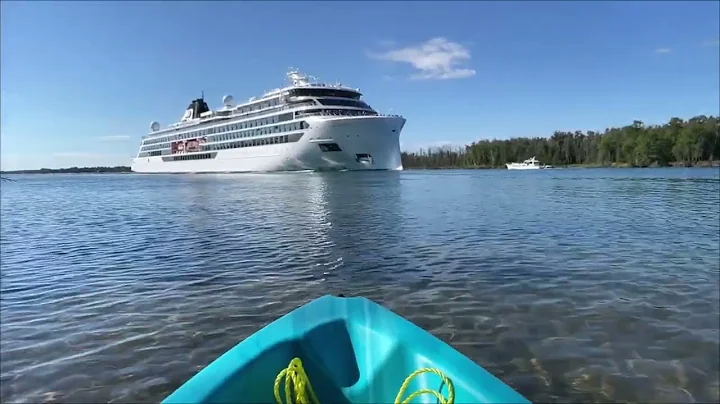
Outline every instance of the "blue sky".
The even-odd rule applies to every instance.
[[[203,91],[211,107],[218,107],[224,94],[243,100],[284,84],[284,74],[290,65],[327,81],[338,81],[361,89],[367,101],[379,111],[403,114],[408,120],[400,139],[405,150],[444,143],[463,144],[477,139],[551,135],[554,130],[600,130],[637,119],[658,124],[672,117],[719,113],[719,2],[414,2],[119,2],[1,2],[1,128],[0,161],[3,169],[129,164],[152,120],[167,124],[178,120],[190,101]]]

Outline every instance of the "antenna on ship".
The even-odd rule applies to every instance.
[[[201,99],[204,99],[204,90],[201,90]]]

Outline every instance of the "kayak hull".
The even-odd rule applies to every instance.
[[[218,403],[274,403],[274,384],[276,376],[296,357],[300,358],[320,403],[392,403],[405,379],[414,371],[426,367],[437,368],[453,381],[456,403],[530,403],[525,398],[481,367],[451,347],[397,314],[367,299],[360,297],[346,298],[330,296],[323,296],[291,312],[266,326],[225,353],[189,380],[164,400],[165,404]],[[439,376],[431,374],[421,374],[410,383],[408,393],[425,388],[435,389],[447,397],[447,386],[442,386]],[[434,397],[422,396],[412,402],[436,402]]]

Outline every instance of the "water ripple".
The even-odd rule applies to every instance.
[[[0,269],[1,275],[0,402],[157,402],[229,348],[264,325],[309,300],[331,292],[365,296],[378,301],[453,345],[535,402],[715,402],[719,401],[720,177],[717,170],[558,170],[530,174],[504,171],[167,176],[103,175],[18,176],[17,182],[1,184]]]

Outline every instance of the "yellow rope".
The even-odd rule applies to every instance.
[[[280,372],[276,378],[274,385],[274,396],[278,404],[283,404],[280,394],[280,384],[284,375],[285,379],[285,392],[286,404],[293,404],[292,395],[292,390],[294,390],[295,396],[294,404],[320,404],[313,390],[308,377],[304,370],[301,360],[297,357],[292,359],[288,367]],[[294,385],[291,390],[291,384]]]
[[[408,404],[415,398],[424,394],[430,394],[437,398],[439,404],[454,404],[454,386],[451,380],[439,370],[434,368],[423,368],[414,372],[405,379],[395,399],[394,404]],[[285,376],[285,404],[320,404],[313,390],[308,377],[304,370],[301,360],[297,357],[292,359],[288,367],[280,372],[276,378],[274,385],[274,394],[277,404],[283,404],[280,392],[280,383]],[[423,373],[432,373],[437,375],[441,378],[443,383],[448,386],[448,396],[447,400],[439,391],[428,389],[423,389],[416,391],[411,394],[403,401],[401,401],[413,378]],[[293,392],[294,390],[295,396],[293,401]]]
[[[439,404],[454,404],[454,386],[451,380],[439,370],[434,368],[422,368],[417,370],[407,377],[403,383],[394,402],[396,404],[408,404],[415,398],[424,394],[430,394],[436,397]],[[411,394],[403,401],[401,401],[402,397],[410,384],[413,378],[423,373],[432,373],[437,375],[442,379],[443,383],[447,385],[448,389],[448,398],[446,398],[436,390],[427,389],[423,389],[416,391]]]

